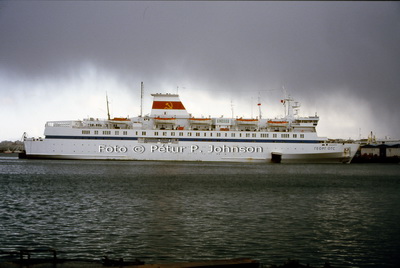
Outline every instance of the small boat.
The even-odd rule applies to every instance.
[[[238,125],[257,125],[259,121],[258,119],[249,119],[243,118],[239,118],[235,120]]]
[[[210,118],[189,118],[190,123],[193,124],[202,124],[211,125],[212,123],[212,119]]]

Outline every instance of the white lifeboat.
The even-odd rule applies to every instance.
[[[288,121],[282,120],[270,120],[266,123],[268,123],[268,126],[273,127],[287,127],[289,123]]]
[[[112,119],[109,120],[111,121],[120,123],[121,122],[126,122],[131,120],[128,118],[122,118],[116,117]]]
[[[236,118],[236,123],[239,125],[258,125],[259,120],[257,119],[242,118],[238,118],[237,120]]]
[[[176,122],[176,118],[169,118],[155,117],[154,119],[155,123],[162,124],[175,124]]]
[[[209,125],[213,124],[212,123],[212,119],[210,118],[189,118],[189,122],[192,124]]]

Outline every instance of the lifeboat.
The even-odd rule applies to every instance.
[[[113,121],[130,121],[130,119],[126,118],[122,118],[116,117],[110,120]]]
[[[198,124],[207,125],[211,125],[212,121],[212,119],[210,118],[189,118],[189,122],[192,124]]]
[[[156,123],[163,124],[175,124],[176,122],[176,118],[167,118],[155,117],[154,120]]]
[[[268,123],[269,126],[274,127],[287,127],[289,123],[288,121],[276,120],[269,120]]]
[[[240,119],[236,119],[237,124],[240,125],[257,125],[259,121],[258,119],[252,119],[238,118]]]

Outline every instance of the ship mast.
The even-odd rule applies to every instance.
[[[110,120],[110,119],[109,104],[107,92],[106,93],[106,97],[107,111],[108,120]]]
[[[284,115],[285,119],[287,117],[289,113],[287,103],[285,103],[289,100],[288,97],[287,92],[284,86],[282,86],[283,93],[284,95],[283,102],[282,102],[284,106]]]
[[[143,95],[144,85],[142,81],[141,83],[141,98],[140,113],[140,117],[142,117],[142,113],[143,101]]]
[[[261,107],[260,92],[258,92],[258,103],[257,103],[259,110],[259,119],[261,119],[262,118]]]

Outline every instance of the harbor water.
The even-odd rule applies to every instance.
[[[193,261],[247,257],[258,260],[264,264],[282,264],[288,259],[295,259],[313,266],[323,266],[326,261],[335,267],[394,267],[400,264],[400,164],[268,164],[177,162],[110,161],[25,160],[10,157],[0,157],[0,250],[17,250],[21,248],[36,248],[51,247],[57,249],[59,258],[98,259],[104,256],[111,258],[128,260],[137,258],[148,263]]]

